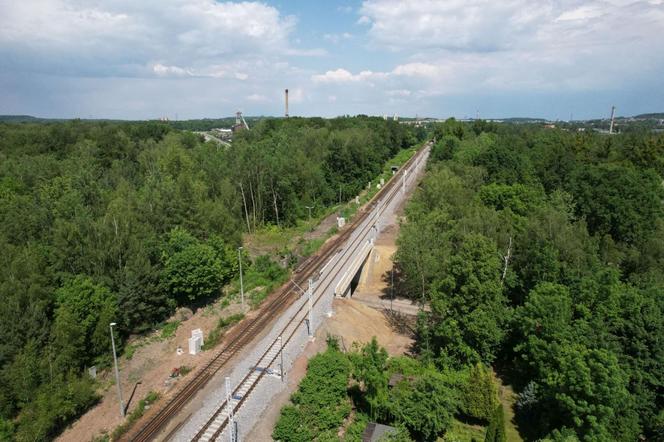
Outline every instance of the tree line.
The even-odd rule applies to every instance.
[[[615,136],[544,129],[536,125],[462,124],[451,119],[436,127],[428,173],[407,209],[407,221],[401,229],[398,254],[400,292],[430,307],[419,314],[417,326],[417,358],[434,364],[442,373],[480,364],[491,365],[520,392],[515,411],[526,439],[604,441],[662,440],[664,436],[664,258],[664,135],[637,131]]]
[[[109,366],[111,355],[108,322],[118,322],[119,344],[131,334],[145,332],[166,319],[178,306],[204,303],[219,296],[221,287],[237,274],[237,250],[243,234],[268,224],[289,225],[306,216],[305,206],[314,204],[319,211],[357,194],[392,155],[425,136],[401,125],[375,118],[265,120],[250,130],[237,133],[231,148],[203,142],[197,135],[157,122],[71,122],[42,124],[0,124],[0,285],[0,439],[48,440],[97,400],[96,386],[84,372],[89,365]]]

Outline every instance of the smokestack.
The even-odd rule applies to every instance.
[[[289,117],[288,102],[288,89],[285,89],[285,117],[287,118]]]
[[[615,111],[615,106],[612,106],[611,117],[610,127],[609,132],[611,134],[613,134],[614,121]]]

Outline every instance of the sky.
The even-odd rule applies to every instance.
[[[290,115],[328,117],[359,114],[420,117],[495,118],[524,116],[566,120],[608,117],[614,104],[618,115],[628,116],[648,112],[664,112],[664,0],[376,0],[350,1],[281,0],[265,2],[220,2],[211,0],[0,0],[0,114],[22,114],[54,118],[181,119],[229,117],[239,109],[247,116],[284,115],[284,88],[290,89]]]

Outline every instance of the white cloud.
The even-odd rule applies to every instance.
[[[391,97],[401,97],[405,98],[406,97],[410,97],[413,93],[409,90],[404,89],[400,89],[398,90],[387,90],[386,94]]]
[[[504,103],[537,103],[541,97],[582,96],[590,92],[604,100],[613,100],[612,95],[649,91],[631,100],[658,104],[664,102],[664,54],[660,43],[664,20],[663,0],[515,0],[492,2],[480,0],[365,0],[359,7],[333,6],[328,10],[354,14],[357,25],[351,29],[333,22],[323,33],[298,32],[298,20],[261,1],[237,2],[213,0],[0,0],[0,113],[31,113],[51,108],[52,116],[79,115],[150,117],[169,113],[194,116],[229,114],[246,105],[256,113],[279,115],[283,114],[283,89],[290,88],[291,114],[400,113],[417,112],[421,106],[444,107],[456,99],[460,106],[483,97],[505,96]],[[304,12],[299,20],[311,17]]]
[[[344,33],[327,33],[323,35],[323,39],[332,43],[336,44],[343,40],[347,40],[353,38],[352,34],[351,34],[347,32],[342,32]]]
[[[416,2],[397,0],[368,0],[363,3],[360,10],[361,16],[359,23],[370,24],[369,35],[375,44],[396,50],[410,48],[418,49],[432,47],[456,50],[477,50],[482,51],[503,49],[513,42],[531,35],[531,25],[540,21],[548,9],[547,4],[525,0],[515,0],[508,2],[489,2],[482,0],[420,0]]]
[[[267,102],[268,100],[269,99],[265,96],[260,94],[253,93],[255,94],[248,95],[246,98],[248,101],[255,102]]]
[[[186,69],[176,66],[167,66],[159,63],[152,65],[152,69],[158,76],[195,76],[190,70]]]
[[[306,49],[290,48],[283,52],[287,55],[295,56],[312,57],[319,57],[327,55],[327,51],[321,48]]]
[[[314,83],[339,83],[358,82],[386,78],[388,74],[379,72],[373,72],[368,70],[359,72],[358,74],[354,74],[342,68],[328,71],[323,74],[317,74],[312,76],[311,78]]]
[[[393,74],[396,75],[412,77],[435,77],[441,72],[441,68],[442,67],[427,63],[415,62],[417,63],[410,63],[397,66],[393,71]]]
[[[664,68],[664,52],[658,47],[664,25],[664,3],[638,0],[562,0],[547,2],[535,2],[528,0],[514,0],[507,2],[488,2],[481,0],[422,0],[415,2],[396,0],[365,0],[359,10],[360,22],[368,24],[369,44],[372,50],[385,49],[407,57],[390,72],[391,80],[400,75],[407,86],[420,88],[428,94],[438,95],[466,89],[492,91],[515,90],[523,91],[588,90],[619,88],[626,79],[634,82]]]
[[[36,0],[24,1],[0,0],[0,55],[9,54],[25,66],[36,66],[41,70],[70,70],[73,62],[93,76],[97,70],[100,75],[141,75],[140,66],[151,65],[158,66],[150,71],[159,75],[186,75],[190,72],[204,73],[221,62],[274,57],[296,51],[304,53],[306,49],[292,49],[289,39],[296,23],[295,17],[281,15],[277,9],[259,2],[223,3],[212,0],[140,0],[112,0],[101,2],[83,2],[75,0]],[[240,72],[235,78],[241,78],[244,74]]]

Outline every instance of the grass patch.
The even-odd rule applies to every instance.
[[[186,365],[183,365],[179,367],[179,372],[181,377],[183,377],[185,376],[192,371],[192,369],[191,367]]]
[[[244,279],[245,297],[248,297],[250,304],[254,307],[258,306],[265,298],[271,292],[286,281],[287,281],[290,275],[290,271],[281,267],[280,265],[271,260],[267,254],[259,257],[254,261],[253,265],[248,268],[244,274]]]
[[[483,427],[467,424],[455,419],[454,419],[451,427],[445,434],[443,440],[446,442],[471,442],[475,441],[479,442],[484,441],[486,429]]]
[[[160,398],[160,394],[153,391],[150,391],[145,398],[140,400],[135,410],[128,415],[125,422],[114,430],[111,434],[111,440],[118,440],[123,435],[128,432],[138,419],[144,414],[147,407],[155,402]]]
[[[169,322],[164,325],[161,330],[161,336],[160,334],[161,339],[168,339],[174,336],[177,329],[181,323],[181,321],[177,320],[178,321]]]
[[[221,318],[218,322],[214,329],[210,332],[208,336],[205,340],[205,343],[202,347],[203,350],[207,350],[213,348],[218,344],[228,328],[236,323],[240,321],[244,318],[244,314],[241,313],[232,315],[226,318]]]
[[[302,255],[305,257],[311,256],[313,254],[323,245],[327,238],[316,238],[305,242],[302,248]]]
[[[135,352],[139,347],[139,346],[134,344],[130,344],[125,347],[124,351],[124,355],[127,360],[131,360],[132,359]]]

